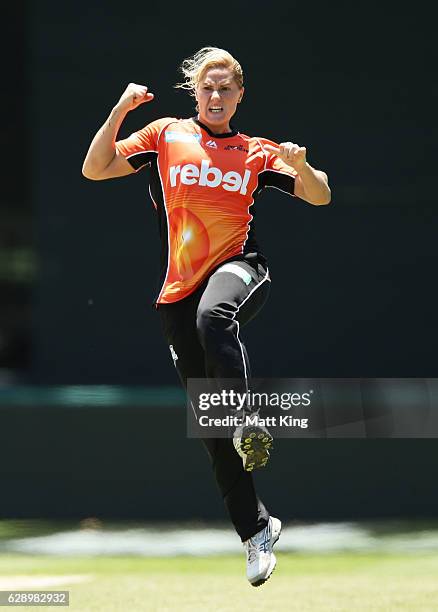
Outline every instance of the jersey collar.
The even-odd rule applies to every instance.
[[[208,133],[211,137],[218,138],[226,138],[233,137],[239,133],[237,129],[236,129],[230,124],[231,131],[226,133],[217,134],[211,131],[206,125],[199,121],[197,117],[195,116],[190,119],[194,122]]]

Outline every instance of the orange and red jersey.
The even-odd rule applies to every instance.
[[[185,119],[163,118],[151,123],[127,138],[116,143],[117,149],[137,171],[147,165],[151,167],[149,190],[159,218],[159,227],[162,244],[162,283],[156,303],[171,303],[182,299],[192,293],[206,277],[220,264],[236,256],[260,252],[255,237],[254,215],[249,210],[258,194],[266,187],[274,187],[294,196],[295,170],[264,149],[265,144],[278,145],[267,139],[247,136],[234,130],[224,134],[214,134],[196,118]]]

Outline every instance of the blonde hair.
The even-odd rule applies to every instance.
[[[183,60],[180,69],[186,79],[182,82],[177,84],[173,87],[188,90],[194,98],[197,85],[207,70],[211,68],[223,67],[230,69],[239,88],[243,88],[243,71],[238,61],[227,51],[223,49],[215,47],[203,47],[192,56]]]

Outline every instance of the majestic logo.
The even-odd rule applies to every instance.
[[[165,142],[182,142],[186,143],[201,142],[201,134],[170,131],[165,131]]]
[[[169,168],[170,187],[176,187],[178,175],[182,184],[187,185],[191,185],[197,183],[201,186],[213,188],[218,187],[221,183],[224,190],[232,192],[238,192],[244,196],[247,192],[247,188],[249,180],[251,176],[251,171],[246,169],[243,176],[235,171],[228,171],[224,175],[220,169],[210,165],[210,160],[202,160],[200,170],[196,165],[192,164],[173,166]]]
[[[212,148],[213,148],[217,149],[217,145],[215,141],[214,140],[210,140],[206,142],[206,145]]]
[[[248,153],[249,151],[248,149],[243,146],[244,145],[238,144],[240,145],[229,145],[225,147],[224,146],[224,150],[235,150]]]

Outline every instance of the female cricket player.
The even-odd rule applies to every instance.
[[[261,137],[251,137],[239,132],[230,122],[244,96],[242,67],[228,51],[213,47],[204,47],[182,63],[183,82],[176,85],[187,90],[197,100],[196,116],[188,118],[165,117],[154,121],[122,140],[117,140],[118,131],[127,113],[155,98],[145,85],[130,83],[93,139],[83,165],[83,175],[92,180],[101,180],[128,175],[150,166],[149,190],[157,215],[162,245],[162,271],[156,304],[165,337],[182,383],[186,386],[188,378],[237,379],[248,382],[249,360],[239,330],[257,314],[267,298],[270,282],[267,262],[257,243],[251,206],[265,187],[274,187],[314,205],[324,205],[330,202],[331,195],[326,174],[313,168],[306,160],[306,148],[291,142],[276,143]],[[261,586],[270,576],[276,564],[273,546],[280,536],[281,522],[270,515],[255,491],[251,470],[267,464],[272,438],[263,428],[247,431],[244,427],[234,431],[234,438],[212,438],[203,440],[210,456],[216,479],[231,519],[247,553],[247,578],[253,586]]]

